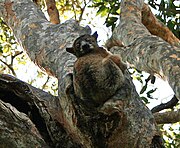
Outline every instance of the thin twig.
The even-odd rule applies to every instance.
[[[92,0],[89,0],[87,3],[86,0],[84,0],[84,7],[79,9],[81,9],[81,12],[78,22],[81,22],[82,21],[82,17],[85,11],[85,9],[87,6],[91,1]]]
[[[17,53],[13,56],[11,58],[11,65],[10,63],[11,67],[13,64],[14,58],[23,53],[23,51],[22,51],[18,53]]]
[[[153,113],[155,113],[165,109],[173,108],[178,102],[179,101],[176,97],[175,94],[172,99],[166,103],[163,103],[155,107],[150,111]]]
[[[10,65],[12,64],[7,64],[7,63],[0,59],[1,62],[10,69],[13,75],[16,76],[16,74],[12,66]]]
[[[75,20],[77,20],[76,11],[74,5],[75,1],[74,3],[74,0],[72,2],[72,6],[74,14]]]
[[[42,89],[45,89],[45,87],[48,82],[50,78],[48,75],[46,82],[43,84]]]

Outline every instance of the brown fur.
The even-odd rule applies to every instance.
[[[101,47],[99,47],[95,45],[93,49],[88,50],[88,53],[82,55],[82,56],[78,57],[74,65],[73,83],[75,92],[76,95],[82,99],[88,100],[92,100],[97,103],[100,104],[104,102],[116,93],[117,90],[120,89],[124,81],[124,77],[123,74],[126,68],[126,66],[121,60],[119,56],[115,55],[113,55]],[[82,51],[82,50],[76,48],[76,45],[74,45],[73,51],[77,50]],[[93,37],[89,35],[89,38]]]

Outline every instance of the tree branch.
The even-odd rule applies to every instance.
[[[170,111],[162,113],[155,113],[154,116],[157,123],[158,124],[162,124],[175,123],[180,121],[180,110],[176,110],[178,111]]]
[[[87,3],[86,0],[83,0],[84,6],[82,8],[80,7],[81,12],[78,20],[79,23],[82,21],[83,15],[85,11],[85,9],[87,6],[91,1],[92,0],[89,0]]]
[[[16,74],[11,64],[8,64],[1,59],[0,58],[0,62],[1,62],[10,69],[10,70],[15,77],[16,75]]]
[[[53,24],[59,24],[60,23],[59,14],[58,10],[57,9],[55,0],[45,0],[47,7],[47,11],[49,15],[50,19],[50,22]]]
[[[76,21],[70,20],[62,24],[53,25],[47,21],[43,13],[36,6],[31,0],[20,0],[22,1],[14,0],[10,0],[7,2],[6,0],[2,0],[0,3],[0,16],[4,18],[5,22],[10,26],[14,33],[18,41],[27,52],[32,61],[34,61],[41,67],[51,74],[57,76],[58,80],[62,80],[68,72],[72,72],[73,63],[76,58],[65,51],[66,47],[71,47],[74,40],[78,37],[83,34],[90,34],[91,32],[90,27],[81,27]],[[64,84],[59,84],[62,85]]]
[[[176,98],[175,94],[172,99],[166,103],[164,103],[154,107],[151,111],[153,112],[151,113],[155,113],[165,109],[170,109],[168,108],[172,109],[176,104],[177,106],[178,101],[180,101]]]
[[[180,48],[180,40],[171,32],[167,26],[166,26],[156,18],[147,4],[144,4],[142,10],[142,22],[150,32],[152,34],[160,37],[172,45],[177,46],[179,46]]]
[[[151,74],[156,74],[160,76],[164,79],[167,79],[170,85],[174,91],[177,98],[180,98],[180,82],[179,84],[180,77],[180,73],[179,68],[180,70],[179,62],[180,52],[178,48],[169,44],[160,38],[156,36],[151,35],[145,26],[141,23],[142,13],[142,9],[144,4],[142,0],[135,1],[126,0],[121,2],[121,19],[120,23],[114,31],[112,38],[117,41],[121,42],[122,41],[125,47],[121,48],[115,47],[110,50],[116,54],[120,54],[123,60],[128,62],[141,71],[145,71]]]
[[[15,53],[15,55],[9,55],[11,56],[11,60],[10,64],[8,64],[1,59],[0,58],[0,62],[1,62],[8,67],[14,76],[16,76],[15,69],[14,71],[13,66],[14,58],[19,55],[23,53],[22,51],[20,52]]]

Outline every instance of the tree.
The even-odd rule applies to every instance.
[[[47,21],[44,15],[34,3],[29,0],[4,0],[0,2],[0,15],[8,25],[12,29],[17,40],[28,54],[31,60],[51,74],[58,78],[58,97],[53,96],[22,81],[12,76],[0,74],[0,91],[1,101],[0,106],[1,132],[2,132],[0,140],[3,147],[101,147],[159,147],[163,147],[161,141],[161,136],[154,117],[151,112],[142,102],[136,91],[128,72],[124,73],[125,81],[121,89],[111,98],[99,107],[94,107],[74,95],[71,79],[68,74],[72,73],[75,57],[67,53],[65,49],[72,46],[73,41],[79,36],[85,34],[91,34],[90,27],[81,27],[78,22],[69,20],[61,24],[56,24],[58,20],[50,19],[53,24]],[[112,37],[106,43],[107,48],[112,52],[121,55],[123,61],[127,61],[135,67],[140,70],[146,71],[152,75],[156,74],[167,80],[173,89],[177,100],[180,91],[179,84],[179,46],[180,42],[170,31],[157,20],[151,12],[148,6],[144,4],[142,0],[136,1],[125,0],[121,2],[121,20],[117,27],[114,29]],[[160,36],[156,30],[163,30],[169,36]],[[180,120],[179,111],[173,113],[177,116],[176,122]]]

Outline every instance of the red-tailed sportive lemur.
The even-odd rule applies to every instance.
[[[112,54],[103,48],[98,46],[97,42],[97,38],[98,36],[96,31],[93,35],[86,34],[81,36],[75,40],[72,48],[67,48],[66,51],[75,55],[77,58],[74,65],[73,80],[73,85],[75,93],[75,95],[81,99],[91,99],[98,104],[102,104],[103,103],[114,95],[118,89],[120,89],[122,85],[124,82],[124,73],[127,68],[125,63],[123,63],[120,57]]]

